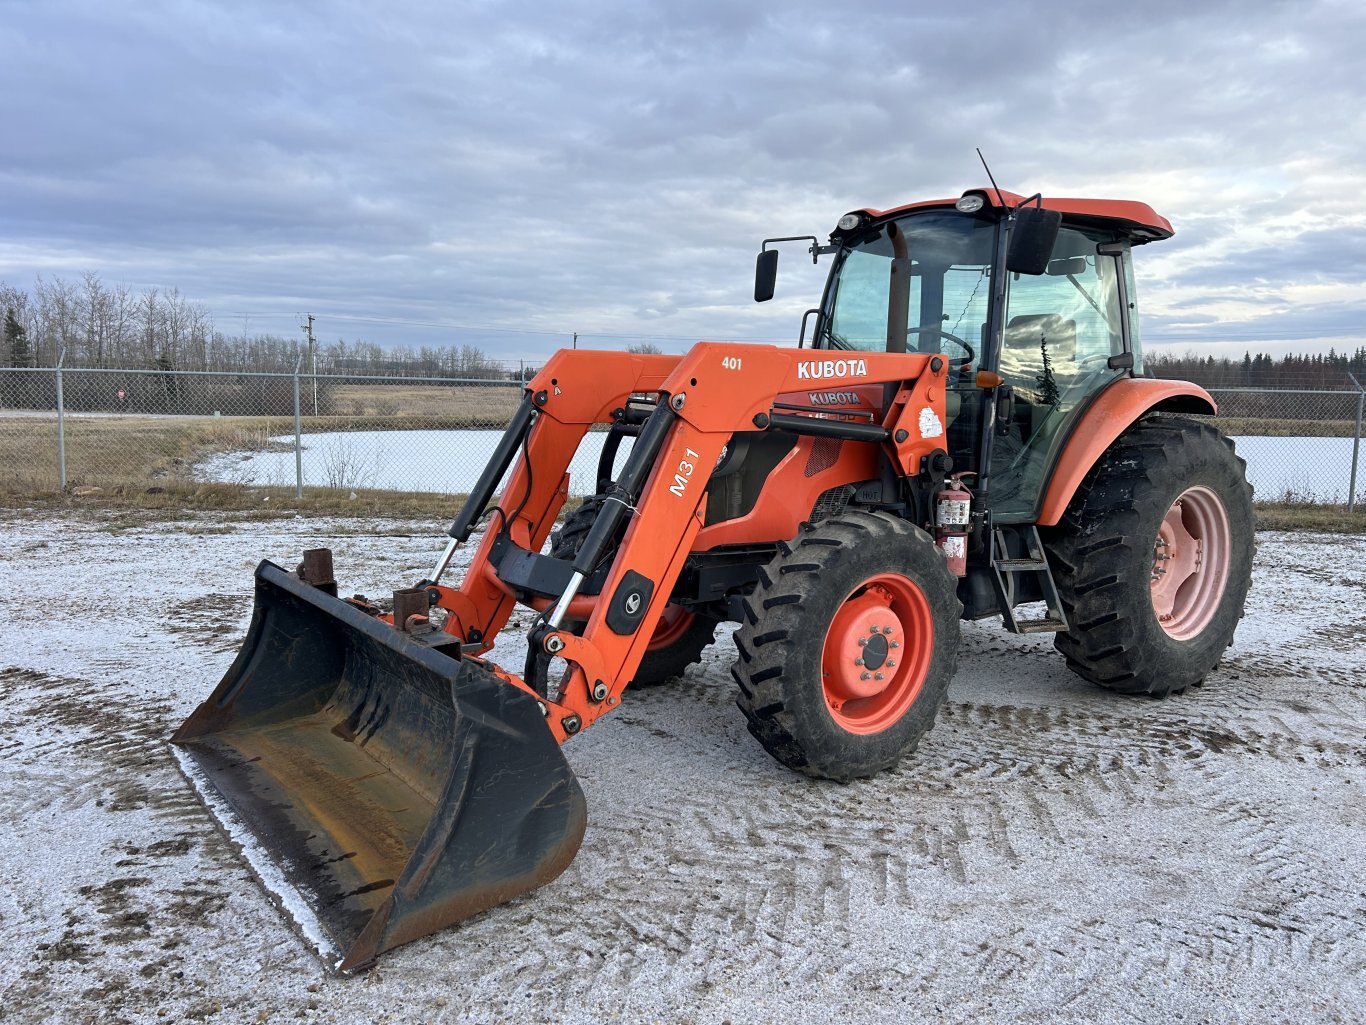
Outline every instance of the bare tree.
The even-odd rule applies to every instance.
[[[54,365],[59,357],[65,355],[77,362],[83,355],[78,345],[81,335],[79,326],[80,298],[76,286],[59,278],[48,280],[38,277],[34,291],[37,337],[32,340],[38,365]]]
[[[137,302],[137,314],[141,323],[141,345],[140,360],[147,366],[156,366],[161,317],[157,289],[151,288],[141,294]]]
[[[95,272],[87,272],[83,277],[83,288],[78,298],[80,317],[84,324],[83,357],[97,367],[106,366],[108,340],[107,335],[108,309],[110,298]]]

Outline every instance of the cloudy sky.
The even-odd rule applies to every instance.
[[[511,359],[545,354],[579,331],[587,344],[618,348],[640,338],[677,352],[697,337],[791,341],[826,272],[788,250],[774,303],[752,304],[753,256],[765,236],[827,233],[845,210],[955,194],[985,182],[973,148],[981,146],[1002,186],[1019,192],[1144,199],[1175,223],[1177,237],[1136,253],[1147,344],[1231,354],[1357,348],[1366,338],[1366,3],[1350,2],[938,3],[748,3],[725,0],[527,3],[143,2],[0,0],[0,280],[17,286],[94,271],[108,284],[179,290],[211,311],[220,330],[290,334],[310,311],[322,337],[416,344],[473,343]]]

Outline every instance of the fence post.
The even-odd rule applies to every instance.
[[[64,401],[62,371],[64,360],[64,349],[60,354],[55,369],[56,400],[57,412],[59,476],[60,490],[65,491],[67,483],[64,424]]]
[[[1366,403],[1366,391],[1355,377],[1348,373],[1348,377],[1356,387],[1358,391],[1354,432],[1354,438],[1347,508],[1348,513],[1354,512],[1358,471],[1359,454],[1362,431],[1363,413],[1363,407]]]
[[[293,383],[293,405],[295,434],[296,498],[301,499],[303,495],[303,482],[301,436],[300,381],[300,374],[303,358],[302,353],[296,362],[292,379]]]

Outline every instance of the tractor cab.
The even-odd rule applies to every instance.
[[[956,470],[976,473],[979,489],[989,488],[996,523],[1032,522],[1037,515],[1051,468],[1087,405],[1112,383],[1142,370],[1130,246],[1171,235],[1170,225],[1144,204],[1118,201],[1044,200],[981,189],[954,200],[932,201],[886,211],[859,210],[842,217],[827,246],[813,247],[813,253],[833,253],[834,261],[816,317],[812,346],[823,350],[940,353],[950,362],[947,445]]]

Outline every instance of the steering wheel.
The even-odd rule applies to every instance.
[[[908,328],[908,334],[933,334],[952,342],[963,349],[966,354],[965,358],[949,360],[950,365],[959,367],[971,364],[975,359],[975,351],[968,342],[936,325],[924,325]]]

